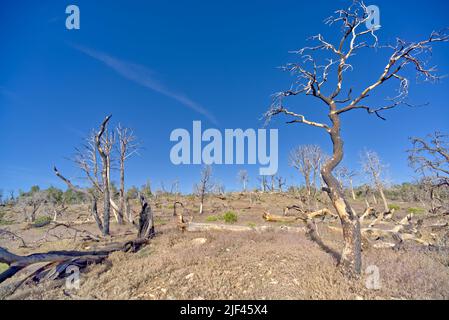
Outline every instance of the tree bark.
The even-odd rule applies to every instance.
[[[120,160],[120,181],[119,202],[119,209],[118,214],[119,224],[123,224],[123,219],[125,211],[125,168],[124,159],[123,155],[121,155]]]
[[[104,237],[110,234],[109,226],[110,224],[110,200],[109,180],[108,173],[109,169],[108,167],[109,161],[109,157],[105,152],[102,145],[101,139],[106,129],[107,124],[111,116],[108,116],[103,122],[100,128],[99,132],[96,136],[96,145],[103,162],[102,170],[103,190],[104,202],[103,227],[102,232]]]
[[[349,203],[345,198],[344,194],[337,179],[333,176],[332,171],[339,165],[343,158],[343,142],[340,131],[340,121],[339,117],[335,112],[330,112],[329,117],[333,125],[329,131],[333,146],[333,156],[326,162],[321,171],[322,176],[324,181],[328,187],[327,191],[331,201],[341,221],[343,232],[344,246],[340,260],[340,265],[345,271],[359,275],[361,272],[361,239],[360,222],[355,212]],[[336,106],[331,106],[332,109],[336,109]]]

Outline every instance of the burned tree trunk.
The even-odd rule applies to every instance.
[[[328,188],[327,192],[340,218],[343,231],[344,246],[340,261],[340,265],[346,270],[360,274],[361,270],[361,240],[360,223],[357,215],[346,199],[340,184],[331,172],[339,165],[343,158],[343,142],[340,131],[340,120],[338,115],[334,113],[330,113],[329,117],[332,122],[333,126],[329,131],[333,145],[333,155],[324,165],[321,171],[322,176]],[[334,104],[333,108],[337,109]]]
[[[105,132],[107,124],[112,116],[107,116],[103,122],[98,133],[95,138],[96,145],[102,160],[103,165],[102,170],[101,176],[102,174],[104,205],[103,222],[103,226],[102,231],[104,237],[110,234],[109,228],[110,222],[110,200],[109,177],[109,167],[108,169],[109,163],[109,156],[103,148],[102,137]]]
[[[153,237],[155,235],[154,226],[153,211],[152,213],[151,207],[148,203],[144,195],[140,194],[141,211],[139,221],[138,239],[149,239]]]

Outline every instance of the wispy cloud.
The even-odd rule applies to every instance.
[[[144,66],[128,62],[98,51],[82,46],[71,44],[70,45],[74,48],[87,55],[103,63],[125,78],[134,82],[144,87],[159,93],[175,100],[187,107],[202,115],[216,125],[218,124],[214,116],[211,114],[204,108],[196,102],[182,94],[171,90],[159,82],[154,77],[153,72]]]

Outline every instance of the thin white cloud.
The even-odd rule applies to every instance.
[[[151,90],[159,93],[175,100],[205,117],[215,125],[218,125],[218,123],[213,115],[200,105],[186,96],[180,93],[172,91],[154,79],[153,72],[144,66],[124,61],[101,52],[85,47],[71,44],[72,47],[89,56],[103,63],[125,78]]]

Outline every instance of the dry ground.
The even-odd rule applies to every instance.
[[[63,281],[24,285],[11,296],[7,296],[12,285],[20,276],[10,279],[1,286],[0,293],[4,298],[21,299],[449,299],[449,252],[438,252],[408,244],[399,250],[366,248],[363,252],[363,270],[372,265],[378,266],[380,274],[380,290],[366,289],[367,274],[356,280],[345,278],[336,267],[337,260],[333,252],[338,253],[341,247],[341,235],[329,229],[328,225],[338,226],[338,221],[327,220],[318,222],[318,231],[327,247],[326,251],[303,234],[286,233],[282,231],[261,233],[254,232],[236,233],[222,232],[182,233],[176,229],[173,213],[173,198],[159,198],[153,204],[156,217],[157,235],[149,245],[136,254],[119,252],[111,255],[107,263],[90,267],[82,273],[80,289],[66,290]],[[233,210],[238,216],[237,225],[264,225],[262,214],[264,210],[281,215],[284,207],[295,203],[296,199],[286,194],[266,194],[250,202],[249,195],[233,194],[221,199],[216,197],[209,199],[203,216],[196,215],[196,203],[193,198],[185,197],[181,199],[186,206],[184,214],[193,216],[193,221],[205,221],[218,220],[225,211]],[[33,244],[33,248],[19,248],[19,242],[0,238],[0,245],[20,254],[65,249],[91,249],[102,244],[74,239],[73,232],[62,228],[51,230],[51,226],[27,229],[23,223],[1,226],[19,235],[29,244]],[[134,227],[112,224],[113,237],[102,242],[121,241],[132,237]],[[61,220],[82,220],[86,218],[87,208],[74,206]],[[97,233],[95,224],[88,223],[75,227]],[[402,209],[397,216],[406,215],[404,210],[417,205],[398,203]],[[356,208],[363,210],[363,203],[355,203]],[[29,270],[21,271],[24,276]]]

